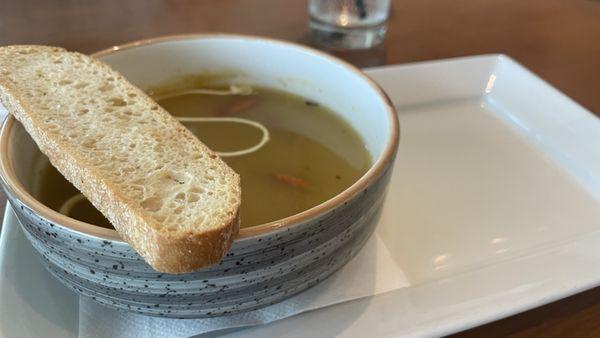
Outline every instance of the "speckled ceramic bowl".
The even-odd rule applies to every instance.
[[[35,199],[36,164],[44,158],[18,122],[9,117],[4,124],[0,136],[0,170],[3,186],[29,240],[44,259],[45,265],[52,274],[70,288],[107,306],[157,316],[185,318],[201,318],[251,310],[280,301],[306,289],[327,277],[347,262],[361,248],[372,232],[382,205],[398,144],[399,128],[394,108],[379,87],[357,69],[323,53],[294,44],[259,38],[225,35],[194,35],[169,37],[133,43],[103,51],[95,55],[121,72],[132,82],[143,88],[154,86],[181,75],[205,72],[237,72],[250,82],[296,93],[329,107],[352,125],[362,136],[374,162],[370,170],[352,186],[335,197],[305,212],[274,222],[241,230],[230,251],[220,264],[194,273],[179,275],[157,273],[141,259],[129,245],[123,242],[115,231],[78,221],[55,212]]]

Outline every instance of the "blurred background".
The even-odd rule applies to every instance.
[[[334,53],[360,66],[401,63],[487,53],[503,53],[511,56],[563,91],[590,110],[596,113],[600,112],[600,86],[597,82],[600,72],[600,0],[452,0],[393,0],[385,38],[383,46],[365,51]],[[239,33],[266,36],[309,44],[307,0],[101,0],[0,0],[0,45],[33,43],[56,45],[87,53],[134,40],[150,38],[162,35],[207,32]]]

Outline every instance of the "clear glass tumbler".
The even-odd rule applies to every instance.
[[[323,47],[335,49],[361,49],[370,48],[380,44],[385,36],[386,30],[386,22],[389,16],[390,0],[309,0],[308,8],[310,19],[309,26],[312,38],[315,43]]]

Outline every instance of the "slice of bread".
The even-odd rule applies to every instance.
[[[217,262],[225,255],[238,231],[241,192],[239,176],[187,129],[143,92],[106,65],[90,57],[55,47],[39,46],[10,46],[0,48],[0,101],[21,123],[53,165],[101,211],[124,239],[157,271],[171,273],[190,272]]]

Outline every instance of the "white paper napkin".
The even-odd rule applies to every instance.
[[[4,122],[4,119],[8,116],[8,112],[5,107],[1,104],[0,105],[0,123]]]
[[[407,286],[409,282],[400,267],[394,260],[377,231],[365,245],[358,255],[339,271],[329,278],[312,288],[283,302],[258,310],[231,316],[207,319],[170,319],[150,317],[132,313],[126,313],[106,308],[84,298],[80,298],[79,319],[79,336],[83,338],[90,337],[187,337],[209,332],[268,323],[304,312],[356,299],[371,296]]]

